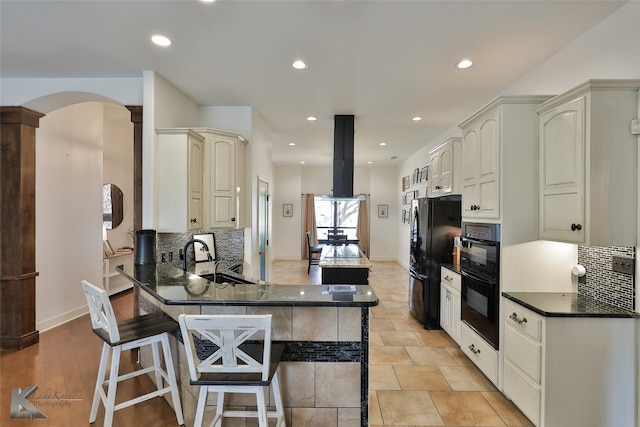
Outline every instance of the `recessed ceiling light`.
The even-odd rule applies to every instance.
[[[472,61],[467,59],[463,59],[456,64],[457,68],[461,69],[465,69],[470,67],[473,65]]]
[[[305,161],[300,161],[300,164],[305,164]]]
[[[287,145],[291,146],[295,146],[296,144],[293,142],[291,142]]]
[[[422,119],[423,118],[419,116],[415,116],[410,120],[415,121],[421,121]]]
[[[374,163],[371,161],[366,162],[369,164],[370,164]]]
[[[384,142],[379,143],[380,146],[384,146],[388,145]]]
[[[317,117],[313,116],[308,116],[307,119],[309,121],[316,121],[317,119]]]
[[[159,46],[166,47],[171,45],[172,43],[170,39],[164,36],[160,35],[153,35],[151,38],[152,42]]]
[[[292,63],[293,68],[300,70],[307,69],[308,67],[308,66],[304,61],[300,60],[297,60]]]
[[[201,2],[206,3],[213,3],[217,0],[200,0]]]

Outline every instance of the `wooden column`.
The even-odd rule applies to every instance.
[[[134,153],[134,204],[134,233],[142,228],[142,142],[143,106],[125,106],[131,113],[131,121],[134,125],[134,139],[133,143]],[[133,316],[139,315],[139,290],[138,286],[134,286]]]
[[[23,107],[0,107],[0,306],[0,349],[21,349],[39,342],[39,333],[36,329],[35,308],[35,281],[38,274],[35,270],[35,153],[36,129],[43,114]]]

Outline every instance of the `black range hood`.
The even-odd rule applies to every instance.
[[[353,198],[354,155],[354,115],[334,115],[334,146],[333,169],[333,198]]]

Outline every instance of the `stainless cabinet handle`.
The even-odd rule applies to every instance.
[[[581,224],[577,224],[573,223],[572,225],[571,223],[571,230],[574,231],[580,231],[582,229],[582,225]]]
[[[477,354],[481,353],[480,349],[476,349],[474,345],[475,344],[471,344],[468,348],[473,354]]]
[[[197,218],[191,218],[190,221],[191,223],[195,223],[197,222]]]
[[[519,324],[527,323],[527,319],[525,318],[520,319],[514,311],[509,317],[512,320],[518,323]]]
[[[454,278],[450,277],[448,275],[443,278],[447,281],[452,281],[453,279]]]

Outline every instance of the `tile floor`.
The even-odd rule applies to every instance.
[[[408,271],[395,262],[374,262],[370,275],[370,282],[380,301],[379,305],[371,309],[370,342],[370,378],[369,382],[370,404],[369,427],[392,426],[461,426],[516,427],[533,426],[526,417],[492,385],[462,352],[444,331],[429,331],[422,329],[408,310]],[[306,261],[277,261],[272,264],[272,281],[279,283],[320,283],[320,267],[312,266],[308,276]]]

